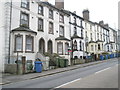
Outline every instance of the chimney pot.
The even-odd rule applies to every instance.
[[[86,9],[84,10],[83,11],[83,18],[87,20],[89,20],[89,11],[90,10]]]
[[[55,6],[60,9],[64,9],[64,0],[55,0]]]

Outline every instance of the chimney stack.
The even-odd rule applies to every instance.
[[[109,25],[108,24],[104,24],[104,27],[108,29],[109,29]]]
[[[64,0],[55,0],[55,7],[60,9],[64,9]]]
[[[102,20],[103,21],[99,21],[99,24],[103,26],[104,26],[104,21]]]
[[[84,10],[83,11],[83,18],[87,20],[89,20],[89,11],[90,10],[86,9]]]

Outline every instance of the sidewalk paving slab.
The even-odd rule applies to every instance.
[[[50,75],[63,72],[72,70],[80,68],[85,67],[92,65],[98,64],[104,62],[105,62],[109,60],[104,60],[102,61],[97,61],[83,64],[75,65],[63,68],[52,69],[47,71],[44,71],[40,73],[30,73],[21,75],[17,75],[5,74],[3,72],[2,77],[2,83],[0,83],[0,85],[4,85],[7,84],[17,82],[26,80],[33,79],[41,77]],[[116,59],[117,61],[117,58],[113,58],[115,59],[108,59],[111,60],[112,60]]]

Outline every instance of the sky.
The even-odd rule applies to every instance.
[[[77,14],[78,15],[82,17],[82,12],[84,9],[88,9],[90,13],[89,15],[90,17],[90,21],[97,22],[101,21],[102,20],[105,22],[103,23],[108,23],[110,27],[115,28],[113,29],[117,29],[118,27],[118,3],[120,0],[64,0],[64,9],[74,12],[75,10]],[[54,5],[55,4],[55,0],[47,0]]]

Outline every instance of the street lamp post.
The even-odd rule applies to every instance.
[[[86,56],[89,56],[87,55],[87,51],[88,41],[88,37],[85,38],[86,48]]]

